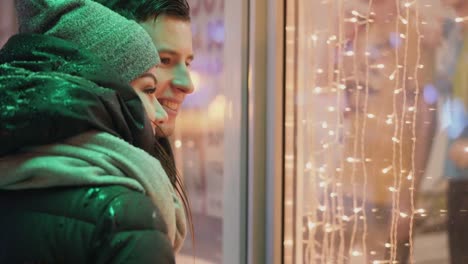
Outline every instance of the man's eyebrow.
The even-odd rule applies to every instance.
[[[165,53],[169,54],[173,56],[177,56],[181,55],[177,52],[169,49],[160,49],[159,48],[158,53]],[[194,55],[192,54],[188,56],[188,60],[194,60]]]
[[[148,77],[153,79],[155,84],[159,84],[158,83],[157,79],[154,74],[150,73],[144,73],[138,78]]]

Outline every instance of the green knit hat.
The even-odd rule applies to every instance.
[[[20,33],[35,33],[53,36],[73,42],[92,52],[116,71],[128,83],[160,62],[158,53],[150,37],[144,29],[134,21],[130,21],[98,3],[87,0],[16,0],[16,6],[20,28]]]

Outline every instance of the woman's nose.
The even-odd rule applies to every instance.
[[[155,118],[154,123],[160,125],[166,123],[168,120],[168,115],[167,113],[159,102],[158,100],[155,100],[154,106],[155,110]]]

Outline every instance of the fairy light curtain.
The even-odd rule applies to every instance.
[[[429,214],[426,208],[417,207],[418,190],[425,174],[425,168],[429,155],[434,124],[435,106],[430,98],[437,37],[441,32],[431,15],[441,7],[437,1],[407,0],[298,0],[286,2],[285,57],[286,78],[285,91],[286,96],[285,143],[284,263],[398,263],[415,263],[414,245],[415,223]],[[455,22],[461,22],[464,18],[457,18]]]

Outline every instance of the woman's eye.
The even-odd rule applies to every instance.
[[[156,88],[154,87],[150,87],[146,88],[142,91],[146,94],[149,94],[150,95],[155,93],[156,92]]]

